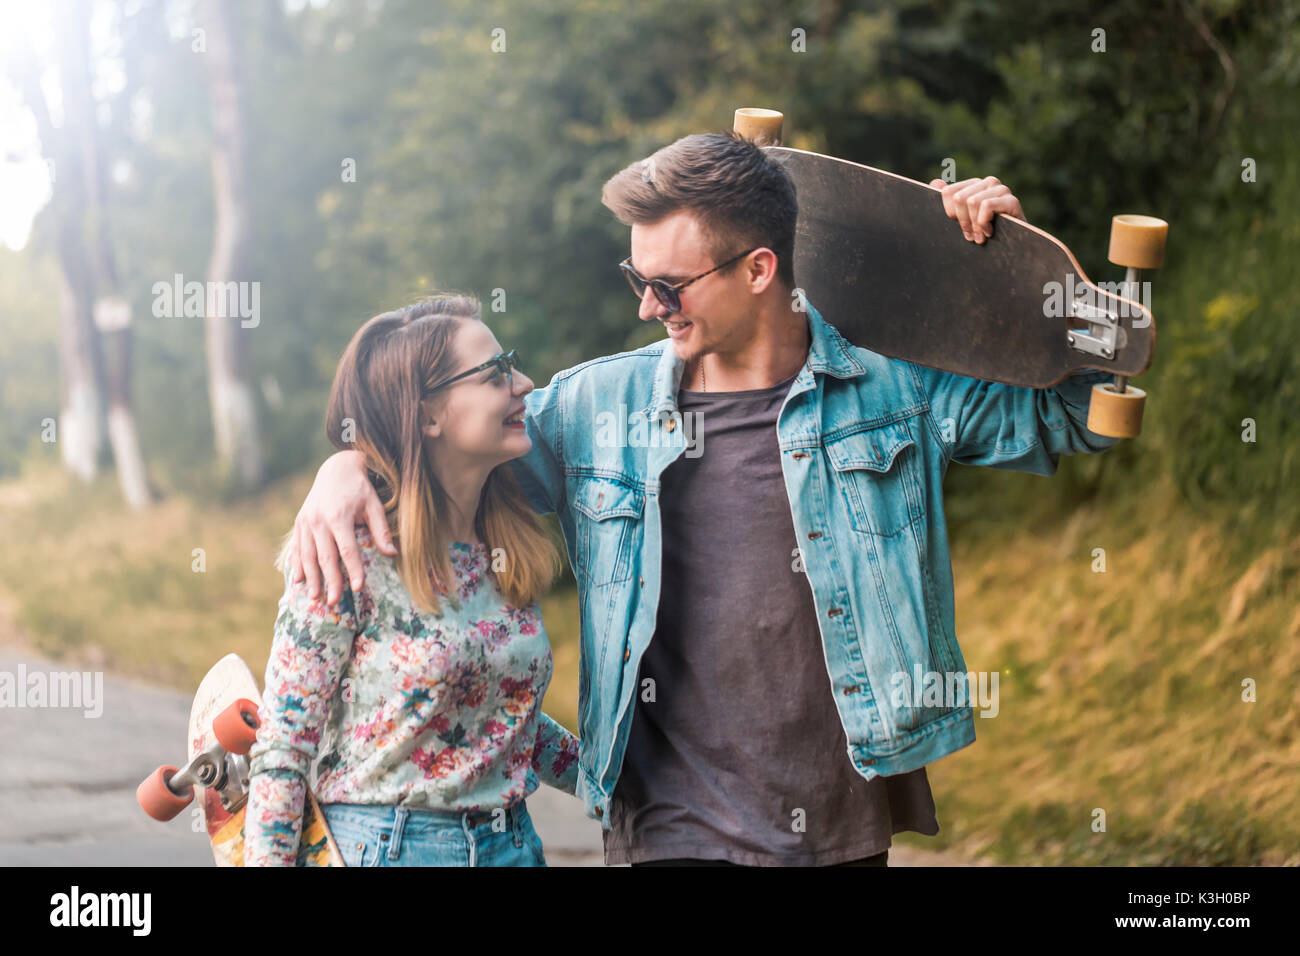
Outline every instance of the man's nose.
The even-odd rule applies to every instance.
[[[642,296],[638,314],[642,322],[660,318],[666,311],[664,307],[660,302],[651,287],[647,286]]]

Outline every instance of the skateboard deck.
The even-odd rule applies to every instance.
[[[970,242],[944,210],[939,189],[895,174],[824,155],[778,146],[765,147],[786,166],[796,185],[798,204],[794,266],[796,283],[811,304],[854,345],[884,355],[975,378],[1018,386],[1047,388],[1079,370],[1094,369],[1131,377],[1147,369],[1154,353],[1155,327],[1149,309],[1089,280],[1068,248],[1054,237],[1018,219],[999,214],[994,221],[994,235],[981,244]],[[1110,313],[1106,342],[1089,335],[1089,319]]]
[[[203,678],[195,695],[188,724],[188,758],[192,760],[217,743],[212,727],[214,718],[241,697],[262,705],[258,685],[247,665],[238,655],[230,654],[216,663]],[[217,789],[195,786],[196,797],[218,866],[244,866],[244,828],[246,799],[228,808],[223,803],[221,794]],[[314,794],[308,789],[304,809],[297,862],[298,866],[344,866],[342,857],[329,831]]]

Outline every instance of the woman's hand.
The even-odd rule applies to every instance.
[[[364,574],[354,528],[357,523],[366,523],[378,550],[391,556],[396,555],[382,504],[366,474],[363,455],[358,451],[342,451],[334,454],[322,464],[311,489],[294,522],[294,548],[291,558],[292,582],[306,581],[311,598],[319,600],[322,574],[326,585],[329,605],[335,605],[342,596],[343,583],[338,564],[341,555],[354,591],[364,584]]]

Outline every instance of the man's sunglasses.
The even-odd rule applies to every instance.
[[[425,390],[426,396],[464,378],[494,367],[498,373],[505,377],[509,386],[513,388],[512,370],[521,369],[520,362],[515,349],[505,353],[500,353],[481,365],[459,374]]]
[[[671,284],[660,278],[648,279],[642,276],[633,269],[630,256],[618,264],[638,299],[643,299],[647,286],[652,289],[658,302],[670,313],[675,314],[681,311],[680,291],[695,282],[732,264],[760,247],[752,247],[705,272],[676,284]]]

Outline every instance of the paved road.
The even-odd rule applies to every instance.
[[[210,848],[194,814],[188,811],[166,825],[145,816],[135,802],[135,786],[159,764],[183,760],[190,697],[171,690],[152,687],[123,677],[103,676],[102,714],[94,718],[80,709],[35,708],[0,706],[0,865],[156,865],[213,866]],[[545,786],[528,799],[529,810],[545,846],[549,864],[557,866],[603,866],[599,823],[586,817],[577,799]],[[73,668],[41,659],[24,648],[0,647],[0,674],[63,671]],[[942,865],[953,861],[939,855],[896,847],[890,853],[890,865]]]

